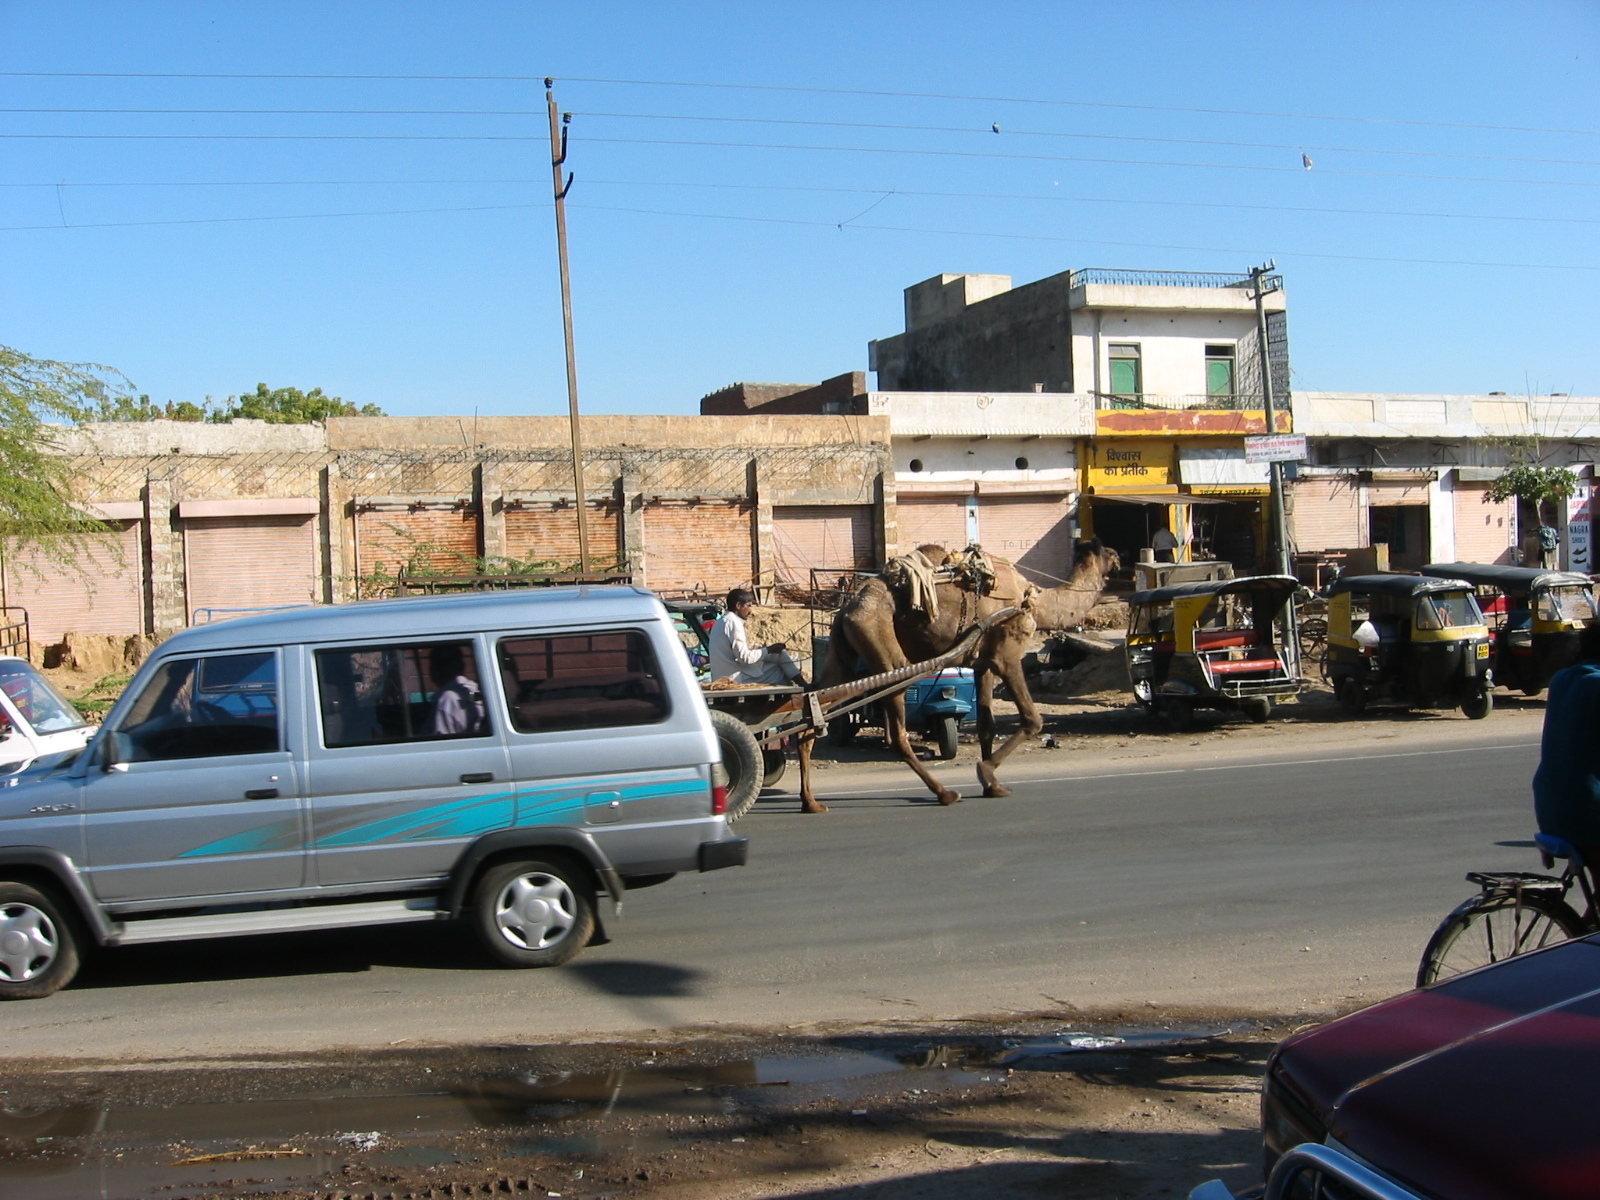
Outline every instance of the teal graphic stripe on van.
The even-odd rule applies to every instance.
[[[221,839],[181,853],[177,857],[182,858],[288,851],[296,849],[301,843],[301,831],[299,817],[276,822]]]
[[[317,848],[359,845],[392,840],[423,840],[434,838],[466,836],[511,827],[516,813],[516,792],[504,792],[486,796],[477,796],[448,802],[362,824],[318,839],[312,844]]]

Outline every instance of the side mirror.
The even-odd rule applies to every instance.
[[[119,760],[117,750],[116,733],[108,733],[104,739],[98,752],[101,768],[106,773],[125,773],[128,769],[128,764]]]

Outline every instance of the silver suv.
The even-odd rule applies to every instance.
[[[278,612],[185,630],[165,642],[140,672],[82,753],[0,783],[0,998],[44,997],[70,982],[86,947],[467,917],[492,956],[510,966],[560,965],[603,934],[627,890],[683,873],[744,864],[748,839],[728,836],[716,738],[698,687],[663,605],[646,591],[614,587],[402,599]]]

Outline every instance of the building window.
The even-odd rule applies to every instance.
[[[908,465],[911,472],[915,473],[923,471],[924,467],[923,459],[913,458]]]
[[[1110,394],[1119,398],[1132,398],[1142,394],[1142,378],[1139,344],[1110,344],[1109,352]]]
[[[1030,465],[1029,459],[1024,456],[1020,456],[1015,459],[1015,468],[1018,470],[1025,470],[1029,469]]]
[[[1235,347],[1230,344],[1207,344],[1205,350],[1207,396],[1232,398],[1235,394]]]

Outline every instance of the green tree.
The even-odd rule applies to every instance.
[[[117,394],[97,405],[93,420],[120,422],[138,422],[162,419],[189,422],[199,422],[206,420],[207,408],[188,401],[176,402],[168,401],[163,405],[155,404],[146,393],[138,395]]]
[[[73,364],[34,358],[10,347],[0,346],[0,538],[13,558],[20,549],[34,551],[22,559],[40,556],[59,565],[73,565],[88,540],[107,534],[107,525],[87,517],[76,504],[73,460],[65,454],[65,426],[93,420],[132,401],[127,380],[112,369],[93,364]]]
[[[1555,504],[1570,497],[1578,485],[1578,478],[1570,469],[1557,465],[1524,462],[1511,466],[1485,489],[1483,500],[1487,503],[1498,503],[1514,497],[1533,502],[1543,511],[1545,505]]]
[[[304,424],[321,422],[330,417],[371,416],[385,415],[377,405],[371,403],[359,407],[338,397],[326,396],[319,387],[306,393],[294,388],[269,389],[265,383],[258,383],[255,392],[230,398],[226,405],[211,412],[208,419],[214,422],[226,422],[241,418],[262,420],[269,423]]]

